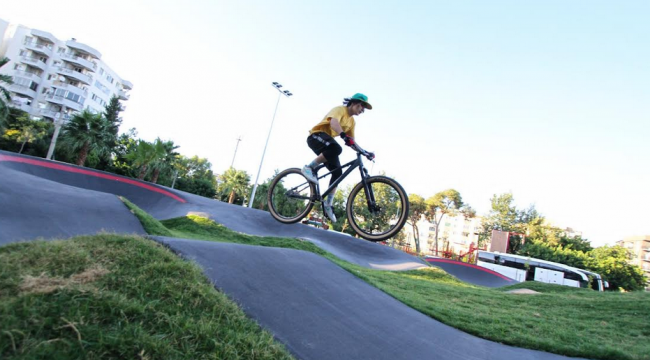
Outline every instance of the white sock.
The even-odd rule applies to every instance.
[[[326,199],[326,203],[328,206],[332,206],[334,198],[334,194],[329,194]]]

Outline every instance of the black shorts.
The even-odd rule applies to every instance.
[[[330,135],[323,132],[308,135],[307,144],[313,151],[317,155],[323,154],[327,161],[326,164],[327,169],[331,171],[340,166],[339,156],[342,151],[341,147]]]

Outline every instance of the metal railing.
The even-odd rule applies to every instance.
[[[89,65],[89,67],[96,71],[97,67],[97,64],[85,58],[66,53],[62,53],[60,54],[59,54],[61,58],[69,60],[75,62],[84,66]]]
[[[54,80],[53,85],[59,87],[59,88],[74,89],[71,91],[76,92],[77,92],[81,95],[84,95],[86,98],[88,95],[88,90],[81,88],[77,86],[59,81],[55,81]]]
[[[47,44],[39,43],[35,41],[26,40],[23,42],[25,46],[26,45],[27,45],[39,48],[46,48],[50,50],[53,50],[53,44]]]

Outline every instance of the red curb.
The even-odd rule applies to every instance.
[[[0,154],[0,161],[16,162],[48,168],[91,176],[134,185],[150,191],[156,192],[174,199],[182,203],[186,203],[186,200],[172,193],[157,187],[145,184],[138,181],[113,175],[105,174],[60,164],[14,156]]]

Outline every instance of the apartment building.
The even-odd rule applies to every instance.
[[[641,267],[648,281],[646,284],[646,290],[650,290],[650,235],[643,236],[635,236],[627,237],[617,242],[617,244],[629,250],[633,254],[633,258],[630,261],[630,263]]]
[[[0,69],[0,73],[13,77],[13,84],[7,87],[12,96],[10,106],[26,111],[33,117],[53,121],[59,119],[64,120],[85,109],[101,113],[114,94],[122,100],[129,100],[129,92],[133,87],[132,83],[118,76],[102,59],[102,54],[94,48],[75,39],[60,40],[50,33],[16,24],[9,23],[0,19],[0,57],[8,57],[11,61]]]
[[[478,234],[481,229],[481,224],[482,218],[478,216],[471,218],[466,218],[461,214],[454,216],[445,215],[439,225],[440,229],[438,235],[438,251],[441,252],[447,247],[456,254],[466,253],[469,249],[471,243],[478,244]],[[435,234],[436,226],[423,217],[417,224],[419,235],[421,251],[427,254],[433,254],[435,251]],[[412,250],[416,249],[413,234],[413,227],[407,223],[404,228],[405,232],[407,236],[406,240]],[[441,216],[438,213],[437,217]]]

